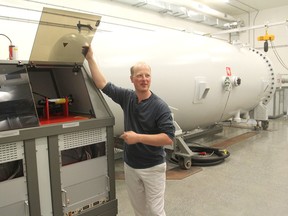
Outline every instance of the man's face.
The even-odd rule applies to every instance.
[[[136,91],[141,92],[145,92],[149,91],[150,86],[151,82],[151,72],[149,67],[145,65],[140,65],[142,66],[136,67],[134,69],[134,73],[131,77],[131,81],[134,85]]]

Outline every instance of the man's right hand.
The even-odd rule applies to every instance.
[[[87,45],[83,46],[82,47],[82,53],[86,59],[86,56],[89,50],[89,46],[85,46]]]

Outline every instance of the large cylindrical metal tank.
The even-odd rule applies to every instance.
[[[247,113],[260,104],[266,105],[274,93],[275,85],[275,73],[269,60],[264,54],[257,50],[237,44],[233,45],[225,41],[187,33],[170,31],[160,32],[137,31],[131,32],[110,32],[100,31],[95,34],[92,44],[96,61],[108,80],[119,86],[130,88],[135,88],[130,80],[130,68],[136,61],[144,61],[151,65],[152,71],[152,77],[151,90],[166,101],[174,114],[175,120],[183,130],[189,130],[210,125],[234,117],[239,118],[240,114]],[[123,133],[123,116],[121,108],[111,100],[106,99],[116,118],[115,135]]]

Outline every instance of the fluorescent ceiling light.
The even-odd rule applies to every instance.
[[[207,2],[216,3],[214,2],[225,3],[229,3],[229,0],[206,0]]]

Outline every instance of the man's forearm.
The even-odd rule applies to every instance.
[[[128,144],[132,144],[141,143],[154,146],[160,146],[169,145],[173,144],[173,140],[166,134],[165,133],[155,134],[139,134],[132,131],[126,131],[128,132],[124,132],[120,137],[121,138]]]
[[[97,88],[102,89],[106,86],[107,82],[106,79],[102,73],[99,69],[97,63],[96,65],[96,61],[92,58],[86,61],[88,61],[88,62],[92,77],[93,80]]]

